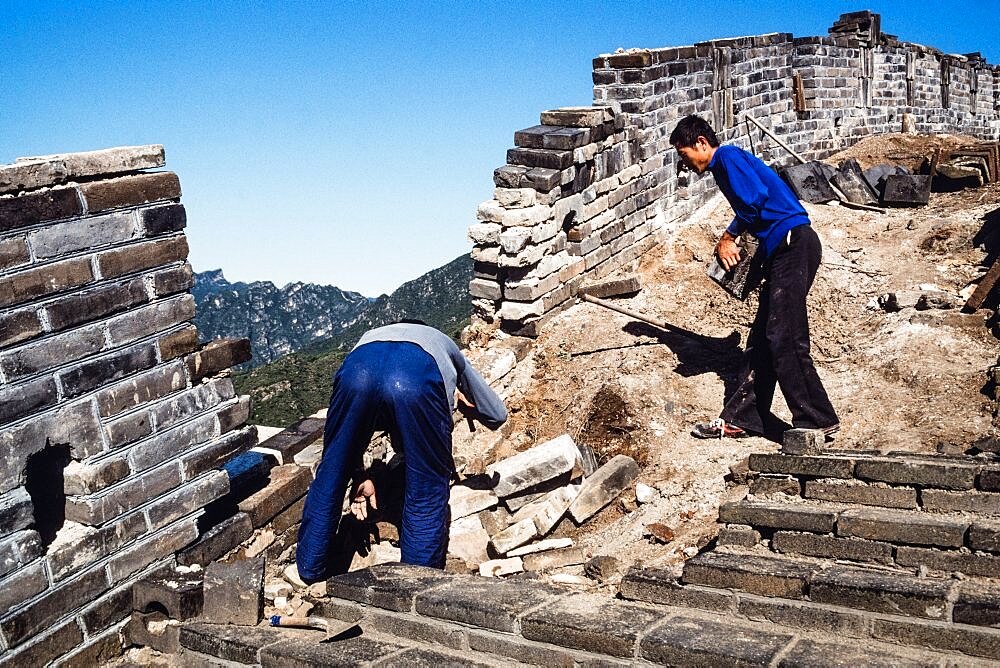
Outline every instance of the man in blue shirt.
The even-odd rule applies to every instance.
[[[703,438],[739,437],[763,433],[773,417],[770,412],[775,386],[779,386],[791,413],[794,428],[822,429],[829,437],[839,429],[839,421],[811,359],[806,299],[821,260],[821,245],[805,211],[789,187],[766,164],[748,152],[734,146],[721,146],[710,124],[693,114],[680,120],[669,138],[686,165],[699,174],[710,171],[736,214],[714,250],[727,272],[739,262],[741,252],[735,240],[744,232],[749,232],[760,242],[766,257],[758,310],[747,340],[743,363],[735,392],[726,402],[719,418],[709,423],[697,424],[691,434]]]
[[[445,564],[449,522],[449,483],[455,471],[452,455],[453,411],[458,407],[470,420],[474,418],[495,431],[508,417],[503,403],[448,336],[435,329],[413,320],[369,330],[345,359],[336,374],[325,427],[323,456],[306,498],[296,553],[299,576],[309,584],[330,577],[337,533],[348,482],[361,465],[362,456],[375,430],[388,430],[393,446],[405,457],[405,485],[400,533],[401,562],[443,568]],[[359,519],[366,519],[369,506],[377,510],[376,488],[372,480],[356,480],[350,511]]]

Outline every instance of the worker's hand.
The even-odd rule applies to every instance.
[[[373,510],[377,510],[377,502],[375,486],[371,480],[366,480],[358,485],[351,503],[350,508],[353,515],[360,521],[366,520],[368,515],[368,507],[369,503]]]
[[[475,405],[467,399],[463,393],[460,390],[456,389],[456,397],[458,406],[461,411],[463,407],[466,408],[475,408]]]
[[[740,249],[731,234],[725,232],[715,248],[715,252],[719,260],[723,267],[727,272],[732,270],[740,260]]]

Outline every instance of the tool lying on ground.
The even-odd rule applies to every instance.
[[[339,620],[335,621],[322,617],[314,617],[310,616],[300,617],[277,615],[272,615],[269,620],[272,627],[296,628],[310,628],[325,631],[327,640],[359,626],[360,621],[347,622]]]
[[[582,294],[579,299],[628,316],[652,325],[665,331],[690,338],[704,344],[706,343],[706,337],[673,325],[665,321],[648,316],[599,298],[586,294]]]

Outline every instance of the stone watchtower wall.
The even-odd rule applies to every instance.
[[[177,176],[169,172],[142,172],[165,164],[162,146],[145,146],[22,160],[0,168],[0,664],[40,665],[63,657],[78,665],[96,664],[102,652],[120,647],[119,631],[131,613],[130,584],[173,559],[176,551],[198,539],[203,506],[229,492],[229,475],[216,467],[231,455],[256,445],[256,428],[244,425],[249,413],[249,398],[236,396],[230,379],[219,373],[249,357],[248,341],[222,341],[199,350],[191,288],[193,279],[184,232],[186,217]]]
[[[842,15],[826,37],[795,37],[787,33],[715,40],[684,47],[630,50],[594,59],[594,106],[543,111],[540,125],[517,132],[505,166],[494,171],[495,197],[479,206],[477,223],[468,228],[476,274],[469,287],[476,316],[514,333],[536,335],[546,319],[571,305],[580,286],[626,267],[662,239],[666,226],[687,216],[706,201],[713,189],[711,176],[701,178],[678,170],[679,159],[667,140],[679,118],[697,113],[713,124],[721,141],[747,148],[769,163],[788,164],[794,159],[760,132],[749,133],[745,114],[759,120],[807,159],[824,157],[869,135],[900,131],[904,113],[911,115],[919,132],[963,133],[993,140],[1000,138],[1000,67],[987,64],[978,54],[952,55],[881,33],[880,16],[866,11]]]

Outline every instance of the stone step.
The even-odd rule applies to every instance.
[[[981,582],[971,582],[950,594],[955,601],[954,622],[927,618],[927,609],[937,604],[939,593],[932,585],[925,590],[911,581],[901,587],[899,581],[875,572],[869,572],[871,590],[856,588],[862,580],[855,569],[827,571],[821,582],[827,595],[847,595],[868,608],[853,608],[839,604],[764,596],[737,588],[727,589],[679,582],[671,571],[649,568],[633,568],[625,574],[619,591],[625,600],[715,612],[731,622],[769,622],[791,632],[810,633],[810,638],[794,645],[798,650],[784,655],[789,665],[898,665],[911,665],[901,658],[885,659],[893,653],[874,649],[880,641],[915,649],[931,649],[943,652],[961,652],[965,658],[949,659],[944,665],[970,665],[972,656],[1000,661],[1000,631],[997,627],[1000,596],[995,588],[984,588]],[[806,651],[822,651],[822,642],[813,635],[834,637],[845,648],[844,657],[855,657],[838,663],[840,655],[815,654],[807,658]],[[921,616],[907,617],[893,603],[914,608]],[[927,654],[909,657],[918,661],[915,665],[927,665]],[[859,592],[872,592],[881,590],[887,598],[883,602],[873,592],[859,598]],[[857,639],[864,642],[845,642],[845,638]],[[907,651],[896,646],[894,652]],[[886,612],[869,608],[891,609]]]
[[[1000,492],[1000,462],[994,458],[896,453],[881,455],[868,452],[827,451],[814,455],[794,455],[779,453],[756,453],[749,456],[749,469],[754,473],[792,476],[807,484],[803,491],[807,498],[824,498],[837,493],[844,495],[836,500],[873,505],[888,503],[890,507],[913,507],[903,505],[911,502],[915,493],[929,490],[993,492]],[[999,497],[988,494],[970,502],[967,496],[945,495],[929,503],[932,509],[950,510],[957,509],[997,514],[1000,507],[997,503]],[[846,481],[837,488],[832,480]],[[808,489],[810,480],[818,481]],[[855,488],[848,481],[861,484]],[[956,509],[955,503],[965,505]]]
[[[869,540],[895,545],[910,545],[973,550],[971,551],[1000,553],[1000,521],[977,517],[968,513],[931,513],[918,510],[902,510],[853,505],[815,502],[744,499],[738,502],[724,504],[720,507],[719,520],[726,523],[748,526],[766,535],[776,532],[790,531]]]

